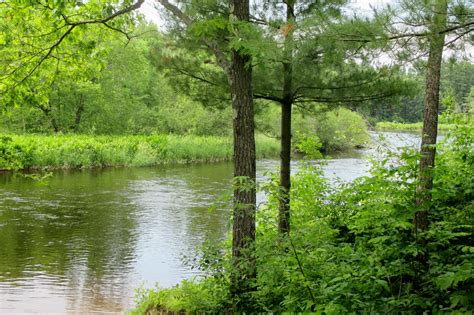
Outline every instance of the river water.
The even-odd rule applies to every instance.
[[[216,199],[229,193],[232,171],[232,163],[211,164],[141,168],[98,169],[94,170],[56,172],[44,184],[10,174],[0,174],[0,314],[69,314],[120,313],[133,307],[134,289],[141,286],[153,288],[157,282],[162,287],[169,287],[186,278],[196,275],[196,271],[183,263],[183,255],[196,255],[203,241],[224,238],[229,227],[229,209],[207,210]],[[367,174],[370,166],[366,158],[380,151],[376,148],[392,149],[405,145],[419,145],[419,137],[411,134],[382,133],[386,140],[382,146],[377,134],[372,134],[373,142],[370,149],[335,155],[323,167],[325,175],[332,180],[339,178],[345,182]],[[257,162],[258,180],[263,181],[267,172],[276,170],[279,162],[275,160],[262,160]],[[258,201],[264,202],[266,196],[259,192]],[[293,163],[293,170],[297,169],[299,162]]]

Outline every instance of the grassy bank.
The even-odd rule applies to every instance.
[[[232,159],[232,141],[229,137],[160,135],[142,136],[106,136],[62,135],[53,136],[39,135],[0,135],[0,169],[33,169],[56,168],[88,168],[97,167],[148,166],[167,164],[226,161]],[[259,158],[276,156],[280,147],[276,140],[262,136],[257,136],[257,154]]]
[[[417,132],[421,132],[423,126],[423,122],[411,123],[407,123],[387,122],[378,122],[374,128],[378,131],[396,131]],[[456,126],[453,124],[439,124],[438,126],[438,130],[443,131],[447,131],[451,130]]]

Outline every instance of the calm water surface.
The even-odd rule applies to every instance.
[[[57,172],[44,184],[9,174],[0,174],[0,314],[67,314],[120,313],[133,307],[134,287],[154,287],[157,282],[163,287],[171,286],[197,273],[182,262],[183,255],[196,255],[203,241],[224,238],[229,226],[229,210],[219,209],[211,212],[207,209],[218,197],[228,193],[232,174],[232,163],[158,167]],[[326,176],[332,180],[337,178],[348,181],[367,174],[369,167],[366,156],[377,154],[379,147],[392,149],[405,145],[419,145],[418,136],[407,134],[384,133],[387,142],[380,147],[377,134],[372,135],[374,143],[369,150],[334,156],[323,166]],[[267,172],[276,170],[279,162],[275,160],[262,160],[257,163],[259,181],[263,181]],[[265,196],[259,193],[258,202],[264,202]],[[293,170],[297,169],[299,162],[293,162]]]

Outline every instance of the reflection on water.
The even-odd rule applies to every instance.
[[[97,310],[120,311],[130,306],[133,289],[146,280],[151,287],[158,280],[162,286],[169,286],[190,275],[190,271],[180,263],[181,254],[194,250],[203,240],[224,236],[229,216],[223,209],[210,213],[207,209],[214,199],[226,189],[231,178],[231,164],[218,164],[168,168],[114,169],[64,173],[55,173],[45,187],[26,179],[9,175],[1,175],[0,183],[0,313],[51,312],[63,313],[74,310],[79,313]]]
[[[232,170],[231,163],[151,168],[114,169],[63,172],[57,172],[44,186],[27,179],[9,174],[0,174],[0,314],[29,313],[63,314],[67,313],[120,312],[132,306],[133,289],[140,286],[153,287],[157,281],[162,286],[170,286],[193,275],[194,271],[180,261],[183,254],[193,255],[203,241],[224,238],[229,225],[229,211],[221,208],[211,212],[207,209],[218,197],[229,192]],[[374,144],[369,150],[336,155],[323,166],[325,175],[333,181],[337,176],[346,182],[367,174],[369,165],[364,158],[367,154],[378,152]],[[418,145],[418,137],[410,135],[400,140],[400,134],[384,133],[391,149],[409,143]],[[266,171],[275,171],[279,164],[278,160],[264,160],[257,163],[259,181],[263,181]],[[258,202],[264,201],[265,197],[261,192],[258,196]],[[299,162],[293,162],[293,170],[297,169]]]

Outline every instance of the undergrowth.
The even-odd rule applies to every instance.
[[[474,225],[474,128],[465,125],[447,136],[438,149],[429,217],[431,223],[427,232],[414,234],[412,219],[417,209],[415,199],[419,157],[416,151],[405,151],[399,156],[390,156],[373,166],[371,175],[347,184],[329,185],[320,168],[309,163],[304,164],[293,178],[291,194],[292,224],[291,237],[280,236],[277,231],[278,197],[277,175],[263,187],[269,194],[268,203],[257,211],[257,240],[255,250],[258,272],[252,295],[255,310],[268,313],[298,312],[314,312],[318,314],[442,314],[446,313],[469,314],[474,308],[474,282],[472,233]],[[228,291],[231,268],[230,240],[207,247],[197,265],[204,273],[201,277],[187,280],[172,288],[139,290],[137,296],[137,307],[131,314],[144,314],[147,310],[186,311],[190,313],[222,313],[238,302],[230,299]]]

